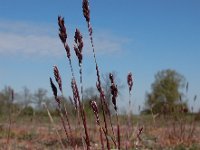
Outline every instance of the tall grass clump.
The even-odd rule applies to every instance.
[[[87,0],[83,0],[82,5],[83,10],[83,14],[85,18],[87,24],[88,30],[89,35],[92,48],[93,55],[94,61],[96,68],[97,81],[96,84],[97,89],[100,95],[101,104],[103,115],[105,127],[105,131],[107,143],[107,148],[110,149],[110,146],[108,138],[109,133],[108,132],[108,127],[106,117],[106,112],[108,115],[109,119],[112,130],[113,135],[114,137],[113,124],[112,126],[111,116],[110,109],[109,111],[108,104],[106,103],[104,91],[102,87],[100,73],[96,57],[94,44],[93,39],[93,30],[90,19],[90,14],[89,1]],[[116,147],[116,143],[115,140],[113,140],[115,145]]]
[[[100,100],[100,108],[96,100],[92,99],[90,102],[90,107],[94,114],[99,133],[99,137],[101,145],[101,150],[107,149],[109,150],[113,148],[122,149],[121,141],[120,124],[117,106],[117,102],[118,90],[117,86],[115,83],[113,75],[109,73],[110,84],[111,82],[110,90],[112,97],[112,101],[115,112],[117,130],[115,134],[112,119],[111,112],[108,106],[107,100],[106,100],[104,92],[102,85],[99,67],[97,61],[94,44],[93,37],[93,31],[90,18],[90,14],[89,1],[87,0],[83,0],[82,3],[83,15],[86,21],[94,60],[97,80],[96,83],[96,87],[99,94]],[[91,140],[89,131],[88,127],[87,116],[83,104],[83,75],[82,73],[83,67],[82,63],[83,59],[83,54],[84,42],[83,37],[79,29],[76,28],[74,38],[74,43],[73,48],[78,60],[79,72],[80,79],[79,86],[75,77],[74,69],[72,65],[71,55],[71,51],[68,42],[67,30],[65,24],[64,18],[58,15],[59,37],[66,52],[66,55],[68,60],[71,73],[71,86],[73,97],[71,100],[74,106],[77,117],[78,128],[82,139],[83,148],[88,150],[96,148],[91,144],[92,140]],[[62,100],[63,95],[62,80],[57,66],[54,66],[53,69],[55,80],[57,83],[61,96],[59,96],[57,88],[54,83],[52,78],[50,78],[50,83],[57,106],[61,121],[66,137],[70,141],[71,147],[72,145],[74,149],[78,148],[73,136],[71,125],[65,104]],[[130,103],[130,98],[132,86],[132,77],[130,72],[128,76],[129,94],[129,105]],[[82,126],[84,130],[83,131],[79,129],[80,123],[80,118],[82,121]],[[46,108],[52,123],[53,123],[53,120],[47,108]],[[56,133],[59,139],[61,137]],[[64,106],[64,112],[62,109]],[[102,113],[102,117],[101,115],[100,111]],[[102,127],[102,123],[104,124]],[[111,127],[111,131],[109,130]],[[129,120],[130,123],[130,117]]]

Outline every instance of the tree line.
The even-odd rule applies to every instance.
[[[146,94],[145,103],[143,108],[142,113],[150,113],[167,114],[171,113],[176,110],[185,111],[189,111],[187,103],[187,98],[185,94],[188,90],[188,83],[183,75],[182,75],[175,70],[169,69],[158,71],[155,75],[155,79],[151,86],[151,91]],[[0,92],[0,114],[6,113],[11,104],[18,110],[26,109],[30,110],[36,110],[40,111],[43,110],[43,103],[47,103],[46,104],[50,110],[54,110],[56,104],[53,95],[49,97],[47,94],[47,90],[42,88],[38,88],[33,94],[28,87],[23,87],[21,92],[17,93],[9,86],[5,86]],[[95,87],[89,87],[84,90],[83,96],[86,109],[90,110],[89,105],[89,100],[98,100],[99,99],[97,91]],[[103,87],[105,91],[105,96],[107,101],[109,105],[111,105],[110,100],[111,102],[110,84],[108,74],[103,75],[104,82]],[[123,89],[124,87],[120,80],[117,76],[117,72],[113,72],[120,88]],[[73,101],[71,97],[61,97],[67,103],[71,103],[73,106]],[[196,101],[197,97],[196,95],[193,100]],[[68,108],[71,109],[71,107]]]

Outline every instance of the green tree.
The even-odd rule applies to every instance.
[[[13,104],[14,97],[14,93],[13,89],[9,86],[5,86],[4,88],[0,93],[0,114],[3,113],[7,113],[10,109],[10,108]]]
[[[158,113],[173,112],[177,105],[178,106],[182,105],[186,106],[186,105],[182,100],[181,102],[180,97],[183,97],[183,93],[181,91],[182,88],[185,87],[185,77],[174,70],[168,69],[167,70],[163,70],[158,72],[155,76],[155,80],[151,86],[152,90],[152,92],[151,93],[147,93],[146,98],[145,107],[146,105],[146,110],[150,110],[154,112],[154,113]]]

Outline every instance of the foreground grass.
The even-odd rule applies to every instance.
[[[66,149],[72,149],[68,140],[67,141],[62,127],[60,124],[60,117],[53,117],[57,127],[53,127],[49,120],[48,116],[36,116],[32,117],[28,116],[19,116],[13,120],[11,128],[9,149],[21,150],[22,149],[61,149],[61,147],[55,133],[55,128],[58,130],[62,138],[62,142],[63,142]],[[196,128],[193,139],[187,143],[188,142],[182,142],[177,139],[170,139],[167,134],[171,130],[173,126],[170,126],[170,119],[167,124],[162,118],[156,119],[156,125],[153,121],[151,115],[145,115],[141,116],[132,116],[133,129],[131,135],[131,141],[130,145],[135,143],[135,133],[139,126],[144,126],[144,130],[141,136],[142,141],[139,145],[139,149],[166,149],[182,150],[189,149],[191,150],[200,149],[200,122],[196,122]],[[98,128],[95,123],[94,119],[91,118],[88,123],[88,127],[91,140],[91,144],[94,149],[100,149],[100,145],[98,135]],[[4,116],[0,116],[0,149],[7,149],[6,141],[8,133],[8,119]],[[72,137],[76,144],[78,149],[82,149],[83,147],[81,136],[81,132],[82,128],[80,126],[79,130],[75,129],[75,123],[72,123],[72,130],[73,135]],[[126,122],[124,116],[120,116],[120,125],[122,136],[122,143],[126,142],[126,133],[127,127]],[[117,129],[115,125],[114,127],[115,131]],[[190,118],[188,115],[188,121]]]

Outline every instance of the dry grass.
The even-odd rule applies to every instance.
[[[74,38],[75,40],[74,50],[78,60],[79,68],[80,82],[77,82],[72,64],[70,47],[67,41],[67,31],[64,20],[60,15],[58,18],[59,36],[66,52],[71,74],[71,85],[73,96],[74,106],[76,114],[76,118],[69,116],[67,110],[63,101],[62,80],[57,66],[54,66],[54,76],[58,86],[58,90],[51,77],[50,79],[50,83],[58,110],[59,116],[55,118],[52,117],[46,106],[46,108],[50,121],[47,117],[37,116],[33,118],[15,118],[15,122],[12,122],[12,129],[11,126],[11,118],[9,117],[10,123],[6,124],[9,121],[2,120],[0,127],[0,149],[26,150],[45,149],[70,149],[79,150],[86,149],[88,150],[105,149],[169,149],[181,145],[188,147],[195,144],[200,146],[200,123],[193,120],[191,124],[186,120],[182,121],[181,118],[176,121],[172,119],[164,120],[163,121],[162,116],[155,118],[152,112],[152,116],[139,116],[139,119],[134,119],[129,107],[128,115],[123,116],[118,114],[118,111],[116,103],[118,94],[118,89],[112,74],[109,75],[111,84],[110,88],[112,101],[116,116],[116,117],[111,116],[111,113],[106,102],[104,91],[102,87],[100,72],[96,57],[93,39],[92,25],[91,25],[89,4],[88,0],[83,0],[82,6],[83,10],[83,14],[86,20],[91,46],[93,53],[97,79],[96,86],[99,93],[100,102],[100,106],[99,108],[94,100],[91,101],[91,109],[94,113],[95,119],[88,118],[87,113],[84,108],[83,101],[83,92],[82,65],[83,53],[82,55],[83,45],[82,36],[79,30],[76,29]],[[127,77],[127,82],[129,89],[129,106],[131,103],[131,92],[133,84],[132,74],[130,72]],[[181,114],[182,117],[187,114]],[[103,110],[98,110],[100,107]]]
[[[56,126],[55,126],[49,121],[47,117],[43,117],[45,118],[35,119],[31,121],[29,118],[22,118],[17,121],[13,123],[12,128],[10,134],[10,150],[32,150],[39,149],[37,150],[48,149],[62,149],[60,142],[56,135],[56,129],[59,133],[61,135],[61,139],[66,149],[73,149],[73,147],[67,139],[59,120],[59,118],[55,118],[55,122]],[[193,138],[187,141],[182,142],[177,140],[176,138],[170,138],[167,133],[172,130],[173,126],[169,126],[163,125],[163,122],[159,122],[159,120],[156,120],[158,126],[151,125],[151,122],[147,121],[141,122],[144,126],[144,130],[140,137],[141,137],[141,141],[138,145],[139,149],[167,149],[174,148],[179,145],[183,145],[185,147],[190,147],[193,145],[200,145],[200,122],[198,122]],[[91,144],[91,149],[101,149],[102,147],[101,143],[99,139],[99,126],[94,123],[94,120],[88,120],[88,129],[90,134]],[[6,148],[7,136],[8,128],[9,124],[1,123],[0,128],[0,149],[5,150]],[[80,130],[75,129],[75,125],[72,123],[72,136],[74,143],[76,143],[78,149],[83,149],[83,144],[82,142]],[[121,141],[122,149],[125,149],[126,141],[126,131],[127,125],[123,123],[126,118],[121,116],[119,120],[120,120]],[[139,126],[140,125],[134,124],[133,130],[130,134],[130,142],[127,143],[128,149],[133,149],[134,145],[137,142],[136,133]],[[140,119],[151,120],[151,116],[143,118],[142,119],[142,115]],[[114,145],[111,139],[110,138],[111,149]],[[114,126],[114,131],[117,131],[117,126]],[[110,134],[111,132],[112,128],[108,127]],[[104,143],[106,142],[105,136],[103,137]],[[1,122],[6,122],[5,120],[1,120]],[[134,120],[135,122],[139,122],[139,120]]]

